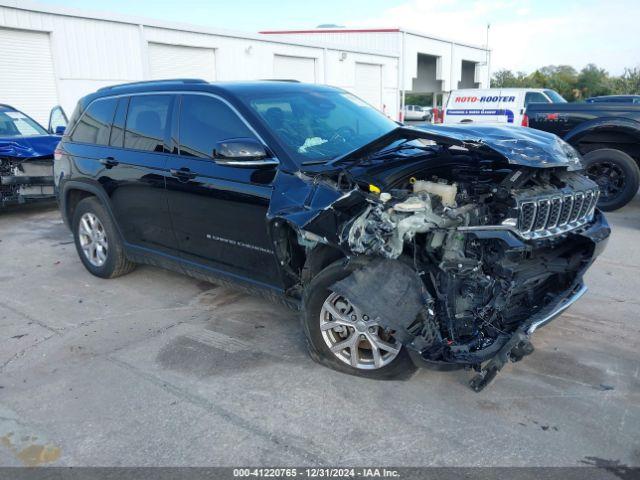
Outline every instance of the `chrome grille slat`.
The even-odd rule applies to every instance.
[[[546,195],[541,198],[526,200],[519,203],[518,208],[518,231],[524,238],[531,239],[544,238],[564,233],[586,224],[592,218],[599,194],[598,190],[586,190],[573,193],[558,195]]]
[[[579,214],[578,215],[579,218],[583,217],[589,210],[593,196],[593,192],[588,190],[585,194],[585,199]]]
[[[573,205],[574,201],[573,195],[565,195],[563,198],[563,202],[559,219],[558,226],[562,226],[566,225],[569,221],[569,219]]]
[[[522,202],[520,209],[519,228],[521,232],[526,233],[531,231],[535,222],[537,209],[537,206],[535,202]]]
[[[548,229],[557,227],[561,211],[562,205],[562,200],[559,196],[551,199],[550,211],[546,227]]]
[[[582,193],[576,193],[574,199],[574,203],[572,211],[570,218],[570,222],[574,222],[578,219],[580,211],[584,202],[584,194]]]
[[[549,217],[550,205],[550,199],[538,200],[538,211],[536,216],[536,220],[534,224],[534,230],[536,231],[545,230],[546,226]]]

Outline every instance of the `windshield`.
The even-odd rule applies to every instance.
[[[552,103],[567,103],[567,101],[559,94],[556,91],[552,90],[544,90],[544,93],[551,99]]]
[[[15,111],[0,111],[0,137],[18,137],[23,136],[46,135],[47,133],[38,123],[21,112]]]
[[[311,90],[257,95],[244,100],[278,139],[297,164],[329,161],[364,145],[398,127],[398,125],[373,107],[349,93],[338,91],[315,91]]]

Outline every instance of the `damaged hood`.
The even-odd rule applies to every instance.
[[[579,154],[572,146],[554,134],[530,128],[513,126],[451,125],[425,125],[417,128],[428,133],[458,140],[470,149],[486,147],[495,151],[500,154],[511,164],[533,167],[566,167],[570,170],[577,170],[582,168]]]
[[[566,167],[569,171],[582,169],[580,157],[576,150],[554,134],[524,127],[504,126],[458,125],[452,126],[446,125],[425,125],[417,127],[400,127],[366,145],[332,161],[329,165],[343,164],[353,162],[357,163],[361,160],[398,140],[407,139],[422,139],[431,140],[440,145],[453,146],[470,150],[491,150],[503,157],[510,164],[539,168]]]
[[[62,137],[55,135],[38,135],[40,136],[18,137],[0,137],[0,157],[11,157],[29,159],[27,158],[48,157],[53,156],[54,151]]]

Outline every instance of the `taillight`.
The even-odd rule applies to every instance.
[[[64,151],[60,148],[56,148],[54,151],[54,160],[60,160]]]
[[[433,112],[432,115],[433,119],[433,123],[438,124],[438,123],[442,123],[442,120],[441,116],[444,112],[441,113],[440,109],[438,108],[433,108]]]
[[[527,114],[525,113],[522,118],[521,126],[525,127],[529,127],[529,118]]]

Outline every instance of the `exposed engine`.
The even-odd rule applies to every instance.
[[[522,323],[547,305],[555,296],[570,288],[591,253],[591,244],[566,241],[568,233],[582,227],[592,219],[597,198],[597,185],[577,173],[561,169],[499,168],[489,162],[481,167],[471,167],[467,164],[448,165],[414,176],[370,201],[366,210],[349,225],[344,237],[352,252],[411,262],[425,289],[425,308],[417,320],[401,325],[390,320],[389,328],[413,337],[412,344],[426,360],[478,366],[495,355]],[[512,358],[529,353],[532,348],[527,341],[511,352]],[[511,242],[501,235],[507,231],[514,234],[517,241]]]

